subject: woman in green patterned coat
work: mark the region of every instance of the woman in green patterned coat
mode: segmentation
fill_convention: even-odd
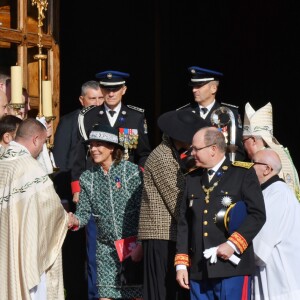
[[[86,225],[92,213],[97,224],[97,248],[96,252],[97,270],[97,284],[100,300],[113,299],[127,299],[138,298],[142,296],[142,286],[138,284],[126,284],[123,279],[121,270],[123,266],[119,259],[114,242],[118,240],[137,235],[138,224],[142,186],[143,182],[142,177],[142,173],[138,166],[128,161],[122,159],[124,147],[119,144],[118,130],[106,125],[95,124],[92,130],[87,141],[89,143],[91,156],[95,164],[92,168],[83,172],[80,178],[81,192],[75,215],[73,217],[73,231]],[[142,250],[141,245],[134,245],[132,251],[129,255],[132,262],[139,262],[142,258]]]

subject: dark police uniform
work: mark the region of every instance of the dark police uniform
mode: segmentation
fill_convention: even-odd
[[[235,135],[236,135],[235,144],[237,147],[235,156],[235,160],[241,161],[246,160],[246,156],[243,145],[242,140],[243,131],[242,128],[242,124],[239,112],[237,106],[225,103],[221,103],[215,101],[214,105],[206,115],[204,119],[214,126],[216,125],[211,122],[211,116],[215,110],[223,106],[228,112],[228,109],[231,110],[234,116],[236,128]],[[196,66],[188,67],[188,71],[191,76],[189,83],[190,87],[199,87],[203,86],[212,81],[220,81],[223,76],[224,75],[220,72],[198,67]],[[228,114],[223,113],[218,116],[220,122],[225,124],[221,126],[217,126],[221,128],[224,135],[227,140],[227,144],[229,144],[230,134],[230,128],[231,122]],[[195,113],[200,117],[200,111],[199,104],[195,101],[177,109],[182,110],[180,109],[191,111]]]
[[[204,119],[213,125],[211,121],[211,116],[213,112],[217,109],[222,106],[227,108],[231,110],[233,114],[235,119],[236,131],[236,144],[237,148],[236,153],[236,159],[237,161],[241,161],[246,160],[246,156],[243,144],[242,142],[243,134],[242,124],[240,115],[238,111],[238,106],[235,106],[231,104],[224,103],[220,103],[216,101],[212,108],[207,114]],[[180,108],[177,109],[180,110],[185,110],[190,111],[196,114],[200,117],[200,110],[199,106],[197,102],[193,102],[186,105]],[[222,130],[225,135],[229,135],[230,128],[227,126],[223,126]],[[224,124],[227,120],[229,123],[229,119],[226,115],[222,115],[223,118],[227,118],[228,119],[224,121]]]
[[[147,125],[143,109],[128,105],[122,104],[117,120],[113,127],[119,129],[120,140],[124,145],[128,152],[128,160],[143,167],[147,158],[151,151],[147,131]],[[91,106],[82,110],[80,114],[84,116],[84,128],[88,136],[94,124],[101,124],[110,125],[105,109],[104,105],[100,106]],[[72,171],[72,180],[74,181],[78,180],[82,172],[88,168],[91,164],[91,160],[89,158],[88,147],[82,143],[85,139],[81,138],[76,147],[76,157]]]
[[[195,280],[218,278],[225,278],[234,276],[251,275],[255,271],[254,255],[252,241],[263,225],[266,219],[264,202],[262,192],[254,169],[250,167],[254,164],[243,162],[235,162],[233,165],[227,157],[210,182],[208,182],[206,171],[199,169],[192,172],[187,176],[186,187],[180,213],[178,225],[177,246],[177,253],[175,261],[181,256],[185,257],[186,266],[190,258],[190,279]],[[241,200],[245,202],[247,209],[247,216],[237,230],[231,234],[216,224],[216,216],[221,209],[228,205],[228,201],[233,204]],[[236,245],[240,252],[240,263],[236,266],[229,261],[218,258],[217,263],[211,264],[209,260],[204,258],[203,251],[212,247],[216,247],[228,240]],[[209,199],[207,199],[207,191],[210,187]],[[181,259],[180,264],[184,264]]]

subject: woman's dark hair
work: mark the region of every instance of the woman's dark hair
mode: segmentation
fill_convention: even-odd
[[[15,116],[11,115],[4,115],[0,120],[0,139],[1,141],[4,135],[4,134],[8,132],[11,133],[15,131],[16,131],[17,127],[22,121],[21,119]]]
[[[114,160],[114,164],[117,165],[120,163],[123,158],[124,153],[123,149],[122,149],[119,147],[115,145],[114,152],[113,150],[112,156]]]

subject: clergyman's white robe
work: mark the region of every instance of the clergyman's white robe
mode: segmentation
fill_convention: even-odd
[[[300,205],[293,192],[285,182],[277,181],[264,188],[263,192],[266,210],[266,222],[259,233],[253,240],[254,250],[256,257],[257,270],[253,280],[253,300],[261,299],[266,300],[300,300]]]
[[[42,168],[38,161],[32,157],[26,148],[19,144],[13,142],[0,157],[0,300],[31,300],[30,291],[41,283],[41,275],[46,274],[46,300],[64,300],[62,265],[61,248],[68,229],[68,215],[61,205],[59,197],[55,191],[51,180]]]

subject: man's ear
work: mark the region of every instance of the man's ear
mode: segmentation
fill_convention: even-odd
[[[263,174],[266,176],[267,176],[274,170],[268,165],[266,165],[266,169],[265,169]]]
[[[218,88],[216,83],[215,82],[211,82],[210,87],[210,89],[212,94],[216,94]]]
[[[35,146],[38,144],[38,140],[39,136],[37,135],[36,135],[32,137],[32,141]]]
[[[79,99],[80,102],[83,107],[83,96],[80,96]]]
[[[12,139],[12,138],[9,132],[8,132],[4,133],[4,134],[2,139],[5,144],[8,144]]]
[[[127,87],[125,84],[122,89],[123,89],[122,94],[123,95],[126,93]]]

